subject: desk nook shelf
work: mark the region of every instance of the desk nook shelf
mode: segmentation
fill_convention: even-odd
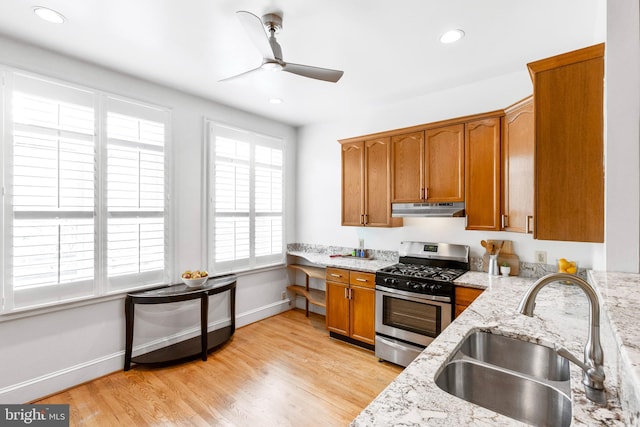
[[[223,344],[231,338],[235,331],[235,310],[236,276],[232,274],[211,278],[198,288],[192,288],[183,284],[179,284],[137,292],[127,294],[125,301],[126,333],[124,371],[129,371],[132,362],[140,364],[162,364],[184,360],[200,355],[203,361],[207,361],[207,352]],[[200,336],[196,337],[134,357],[132,358],[135,304],[161,304],[200,299],[200,310],[201,332]],[[208,332],[208,318],[209,296],[229,292],[230,325]]]
[[[294,272],[301,271],[305,274],[305,286],[294,284],[287,286],[287,289],[297,295],[300,295],[304,297],[306,301],[306,308],[305,312],[307,317],[309,316],[309,304],[310,304],[325,308],[326,306],[326,302],[325,291],[317,289],[310,288],[309,284],[310,282],[310,278],[325,280],[325,268],[304,265],[290,264],[286,266],[294,271]]]

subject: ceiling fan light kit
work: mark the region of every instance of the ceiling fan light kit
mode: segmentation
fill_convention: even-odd
[[[342,77],[343,71],[285,62],[282,58],[282,49],[274,36],[282,29],[282,17],[274,13],[265,14],[262,19],[251,13],[246,11],[238,11],[236,13],[251,40],[261,54],[263,58],[262,64],[257,68],[220,80],[221,81],[226,81],[240,77],[261,69],[276,71],[284,71],[304,77],[335,83]]]

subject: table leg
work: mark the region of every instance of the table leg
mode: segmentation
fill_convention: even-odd
[[[134,317],[134,305],[131,297],[127,296],[125,299],[125,308],[126,330],[125,358],[124,365],[124,371],[129,371],[131,366],[132,350],[133,339]]]
[[[203,361],[207,361],[208,341],[208,294],[205,292],[203,292],[201,298],[201,356]]]

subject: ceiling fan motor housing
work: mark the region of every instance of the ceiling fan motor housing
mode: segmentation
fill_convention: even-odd
[[[266,29],[269,34],[273,31],[274,34],[278,34],[282,27],[282,18],[279,14],[271,13],[270,14],[266,14],[262,16],[262,22]]]

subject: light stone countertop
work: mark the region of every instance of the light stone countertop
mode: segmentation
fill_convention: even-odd
[[[362,259],[355,257],[331,257],[330,254],[324,253],[300,251],[288,251],[287,255],[302,258],[315,265],[323,267],[334,267],[373,273],[377,270],[397,263],[397,260],[373,259]]]
[[[564,346],[581,359],[589,327],[589,303],[583,292],[577,286],[554,283],[543,288],[537,296],[534,317],[528,317],[517,312],[517,307],[523,295],[535,279],[515,277],[490,277],[484,272],[469,272],[456,280],[456,284],[482,288],[487,290],[427,347],[352,423],[353,427],[372,426],[521,426],[526,424],[465,401],[443,391],[435,385],[435,378],[443,364],[469,333],[475,330],[483,330],[538,343],[552,347],[556,344]],[[590,279],[602,295],[601,328],[608,402],[605,408],[586,400],[582,383],[582,369],[571,363],[572,409],[572,426],[618,426],[635,425],[639,422],[636,390],[640,389],[637,378],[640,370],[640,327],[635,309],[640,306],[640,275],[616,273],[590,273]],[[623,414],[621,398],[626,406]],[[623,376],[630,369],[633,375]]]

